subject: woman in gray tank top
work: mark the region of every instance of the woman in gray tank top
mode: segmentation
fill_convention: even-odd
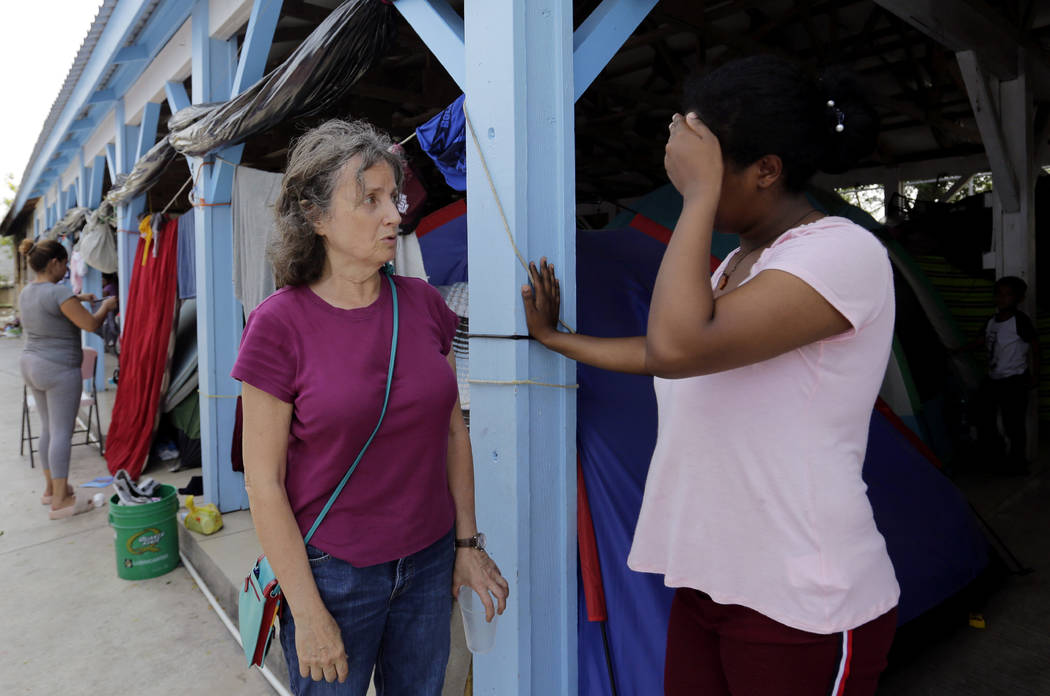
[[[90,499],[77,500],[67,481],[68,475],[72,433],[81,395],[81,366],[82,356],[80,330],[95,331],[116,305],[116,297],[106,298],[92,315],[80,302],[96,300],[92,294],[75,295],[68,287],[56,284],[65,276],[68,265],[68,252],[58,241],[47,240],[36,243],[27,239],[18,246],[36,275],[36,280],[25,287],[18,298],[25,343],[19,364],[26,384],[32,392],[41,421],[39,448],[46,483],[42,503],[51,506],[50,519],[64,519],[90,508]]]

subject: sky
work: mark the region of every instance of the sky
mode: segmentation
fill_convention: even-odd
[[[0,180],[6,179],[8,173],[13,174],[17,183],[20,179],[47,117],[100,5],[100,0],[0,0],[0,106]],[[6,190],[0,197],[6,197]]]

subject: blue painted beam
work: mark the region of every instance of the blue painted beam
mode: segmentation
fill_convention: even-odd
[[[150,56],[146,46],[141,44],[126,46],[118,51],[112,60],[112,64],[122,64],[148,60]]]
[[[464,19],[444,0],[398,0],[394,4],[456,83],[462,90],[466,90],[466,75],[464,41]]]
[[[88,180],[87,194],[88,206],[93,209],[98,207],[101,202],[101,196],[104,179],[104,175],[107,164],[107,158],[102,156],[95,156]]]
[[[494,650],[474,658],[474,694],[522,696],[577,693],[577,600],[575,484],[575,392],[571,389],[514,384],[525,379],[566,386],[575,383],[575,364],[530,341],[470,339],[471,378],[499,383],[471,384],[471,411],[479,528],[488,534],[493,555],[511,585],[512,599],[501,621]],[[517,246],[528,259],[545,255],[555,263],[562,281],[564,320],[575,325],[575,184],[571,4],[560,0],[465,0],[466,105]],[[519,288],[527,279],[504,233],[499,207],[491,191],[478,151],[468,131],[467,191],[472,332],[504,336],[526,333]]]
[[[93,130],[96,124],[96,120],[89,117],[84,117],[73,122],[68,129],[68,132],[72,133],[80,131],[89,131]]]
[[[657,0],[603,0],[574,33],[573,77],[574,101],[578,100],[627,39],[657,3]]]
[[[115,182],[117,174],[121,168],[117,156],[115,143],[107,143],[105,147],[106,154],[105,156],[107,169],[111,182]]]
[[[128,292],[132,275],[131,256],[137,243],[136,235],[132,231],[137,229],[138,198],[126,203],[116,207],[117,223],[118,279],[121,332],[125,325]],[[107,161],[110,167],[111,180],[115,182],[120,175],[128,172],[133,161],[131,150],[137,137],[134,127],[127,126],[123,98],[116,102],[114,109],[114,117],[115,143],[112,149],[107,144]]]
[[[80,171],[76,181],[77,195],[77,199],[82,205],[87,206],[88,198],[88,186],[90,171],[86,164],[83,149],[78,152],[79,167]]]
[[[113,89],[108,88],[94,92],[88,99],[86,103],[91,104],[98,104],[113,101],[117,98],[117,95]]]
[[[70,153],[77,153],[81,148],[81,144],[75,139],[71,139],[63,142],[55,151],[53,159],[64,158]]]
[[[82,151],[81,156],[82,171],[81,176],[81,194],[78,194],[83,205],[92,210],[97,209],[101,202],[101,193],[105,163],[105,158],[97,156],[93,159],[92,167],[85,166]],[[105,390],[107,385],[105,378],[104,351],[104,342],[101,336],[93,332],[83,332],[83,345],[95,349],[98,355],[94,376],[94,383],[100,391]],[[83,292],[91,293],[100,298],[103,296],[101,271],[88,265],[83,282]]]
[[[198,344],[202,463],[205,499],[218,505],[221,511],[247,509],[248,501],[242,474],[231,469],[228,464],[233,432],[235,402],[231,397],[240,393],[240,385],[229,376],[236,357],[243,324],[243,308],[234,295],[232,279],[233,230],[231,205],[221,205],[232,200],[233,166],[211,158],[191,161],[198,192],[212,205],[195,207]],[[238,62],[235,41],[218,41],[208,34],[208,1],[200,0],[193,10],[192,42],[192,102],[224,101],[231,97],[231,90],[249,85],[260,77],[263,65],[258,56],[267,54],[272,33],[259,24],[272,20],[271,0],[255,0],[245,41],[245,55]],[[238,163],[243,145],[224,149],[219,155],[231,162]]]
[[[283,4],[282,0],[256,0],[253,5],[243,43],[240,52],[229,98],[236,96],[259,80],[263,75],[266,61]]]
[[[147,102],[144,107],[142,118],[140,122],[137,145],[135,155],[136,162],[143,157],[156,142],[156,137],[161,107],[161,103]]]
[[[169,107],[170,113],[175,114],[180,110],[191,105],[190,99],[186,92],[184,85],[181,82],[169,81],[165,85],[165,92]]]

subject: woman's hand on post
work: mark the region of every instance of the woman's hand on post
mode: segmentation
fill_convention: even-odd
[[[557,332],[560,309],[560,284],[554,272],[554,268],[545,257],[541,259],[539,269],[533,261],[529,265],[530,285],[523,286],[521,291],[524,305],[528,330],[531,336],[542,343],[546,343],[548,337]]]
[[[81,293],[76,296],[78,301],[85,302],[94,302],[97,300],[96,296],[92,293]]]
[[[670,135],[665,150],[664,164],[670,181],[686,201],[704,199],[716,204],[720,196],[724,164],[720,145],[717,138],[695,113],[691,112],[686,116],[675,113],[669,126]]]
[[[101,306],[107,313],[115,311],[117,308],[118,300],[116,296],[112,296],[104,299]]]
[[[345,682],[348,675],[348,662],[339,626],[329,612],[323,611],[317,617],[301,620],[297,618],[295,628],[295,643],[301,677],[308,677],[314,681]]]
[[[471,587],[477,594],[486,608],[486,621],[491,621],[497,613],[502,614],[506,607],[506,600],[509,595],[509,585],[494,562],[485,551],[473,548],[457,548],[453,576],[452,594],[457,598],[461,586]],[[497,599],[498,605],[494,606],[491,595]]]

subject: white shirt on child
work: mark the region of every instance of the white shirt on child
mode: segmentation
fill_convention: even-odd
[[[1019,313],[1003,321],[997,321],[994,317],[989,320],[985,329],[986,346],[989,354],[989,376],[993,379],[1002,379],[1023,374],[1028,368],[1027,360],[1029,345],[1025,338],[1022,338],[1023,330],[1019,331],[1018,322],[1020,317],[1031,326],[1031,321]]]
[[[752,365],[700,377],[654,380],[659,409],[658,435],[628,565],[636,571],[663,573],[667,586],[696,588],[719,603],[745,605],[783,624],[806,631],[829,634],[856,627],[887,612],[898,603],[899,589],[883,538],[876,527],[861,475],[872,409],[889,359],[895,314],[892,272],[885,248],[871,233],[843,218],[829,217],[785,232],[756,260],[748,279],[770,268],[790,273],[810,285],[852,324],[849,331]],[[738,250],[713,274],[713,284]]]

